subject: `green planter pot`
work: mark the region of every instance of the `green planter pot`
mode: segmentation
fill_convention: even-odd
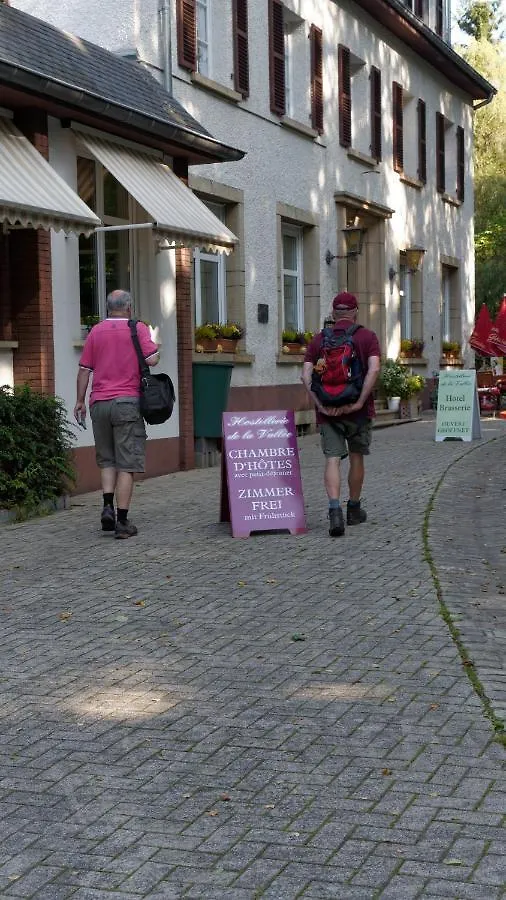
[[[227,409],[233,362],[221,362],[212,364],[200,363],[193,363],[193,402],[194,424],[194,437],[215,438],[222,436],[222,414]]]

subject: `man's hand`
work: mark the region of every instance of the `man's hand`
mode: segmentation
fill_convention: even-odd
[[[74,409],[74,416],[79,425],[80,423],[85,421],[86,417],[86,406],[85,402],[76,402]]]

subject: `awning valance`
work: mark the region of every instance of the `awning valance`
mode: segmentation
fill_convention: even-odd
[[[0,222],[27,227],[61,230],[89,235],[101,221],[56,172],[30,142],[9,119],[0,116]]]
[[[196,247],[210,251],[230,252],[238,239],[174,173],[170,168],[148,153],[83,132],[79,132],[79,138],[89,151],[122,185],[146,212],[155,232],[179,247]]]

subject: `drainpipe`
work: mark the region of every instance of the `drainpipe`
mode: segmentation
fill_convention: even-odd
[[[159,0],[158,9],[160,28],[161,54],[163,73],[163,85],[166,91],[172,95],[172,69],[171,28],[171,5],[170,0]]]

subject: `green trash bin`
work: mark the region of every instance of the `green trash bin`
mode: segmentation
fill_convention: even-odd
[[[217,438],[222,436],[222,415],[227,406],[233,366],[233,362],[222,362],[218,363],[193,363],[193,402],[194,424],[194,437]]]

